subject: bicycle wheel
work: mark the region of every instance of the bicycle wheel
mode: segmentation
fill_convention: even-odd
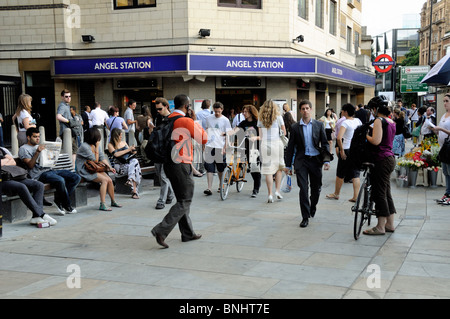
[[[359,193],[355,204],[352,208],[352,210],[355,214],[354,219],[354,240],[358,240],[359,237],[365,220],[366,198],[367,198],[366,193],[366,181],[365,179],[361,185]]]
[[[240,171],[238,181],[237,179],[236,186],[237,192],[241,192],[243,188],[245,181],[244,182],[247,166],[247,164],[245,163],[241,163],[240,166]]]
[[[222,200],[225,200],[226,199],[228,194],[231,181],[232,177],[232,171],[230,167],[226,167],[222,175],[220,187],[220,196]]]

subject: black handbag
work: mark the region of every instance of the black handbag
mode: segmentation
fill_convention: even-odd
[[[17,181],[27,178],[28,172],[27,170],[21,167],[17,166],[11,166],[7,165],[9,166],[2,166],[1,169],[1,173],[2,181],[16,180]]]
[[[450,164],[450,137],[447,137],[439,152],[438,157],[439,161],[448,164]]]

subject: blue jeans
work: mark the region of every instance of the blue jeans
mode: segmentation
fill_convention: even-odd
[[[44,183],[49,183],[56,190],[55,195],[55,203],[60,204],[65,208],[71,207],[70,196],[73,192],[79,183],[81,179],[79,175],[68,170],[51,170],[41,174],[38,180]]]

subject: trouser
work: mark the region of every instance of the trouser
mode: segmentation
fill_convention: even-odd
[[[65,208],[71,207],[70,196],[73,192],[79,183],[81,179],[79,175],[68,170],[52,170],[42,173],[39,178],[39,182],[48,183],[55,189],[55,203],[60,204]]]
[[[389,215],[396,213],[396,211],[393,200],[391,194],[390,180],[391,174],[395,167],[395,156],[390,156],[375,163],[375,166],[372,172],[371,177],[372,190],[371,193],[372,200],[375,204],[376,217],[389,217]]]
[[[8,195],[18,195],[22,201],[32,213],[32,217],[41,217],[45,214],[43,210],[44,184],[38,181],[26,178],[28,179],[17,181],[12,180],[8,181],[2,181],[2,191]]]
[[[258,191],[258,193],[261,185],[261,173],[259,172],[252,172],[251,175],[253,179],[254,183],[253,190]]]
[[[311,213],[315,214],[316,208],[319,198],[321,190],[322,182],[322,168],[323,164],[319,157],[319,156],[310,157],[306,155],[302,165],[299,169],[296,168],[297,183],[300,189],[299,194],[301,213],[303,219],[309,218]],[[308,182],[311,189],[311,195],[309,198]]]
[[[174,196],[174,194],[172,186],[169,179],[167,177],[165,173],[164,168],[162,163],[157,163],[153,164],[155,165],[156,172],[160,179],[160,194],[159,198],[157,202],[162,204],[166,204],[165,203],[167,199],[172,200]]]
[[[159,224],[154,227],[151,233],[156,233],[161,235],[165,239],[173,229],[177,223],[181,233],[182,239],[191,239],[195,234],[189,214],[194,191],[194,183],[191,163],[182,163],[178,164],[170,163],[168,164],[164,164],[164,170],[172,186],[177,202],[170,209],[168,213]]]

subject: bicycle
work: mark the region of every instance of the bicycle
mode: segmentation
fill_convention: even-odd
[[[246,181],[245,178],[248,165],[245,153],[245,147],[242,147],[247,137],[244,137],[238,146],[233,146],[232,143],[228,143],[228,147],[232,150],[230,160],[222,175],[220,186],[220,196],[222,200],[226,199],[228,195],[230,186],[235,183],[237,192],[241,192]]]
[[[373,215],[375,215],[374,208],[374,203],[371,199],[371,193],[372,189],[371,180],[372,170],[375,164],[366,162],[368,163],[362,163],[364,170],[363,176],[365,177],[361,185],[359,193],[355,204],[352,208],[352,212],[356,213],[355,214],[354,219],[354,239],[358,241],[363,225],[367,222],[370,227],[371,217]]]

